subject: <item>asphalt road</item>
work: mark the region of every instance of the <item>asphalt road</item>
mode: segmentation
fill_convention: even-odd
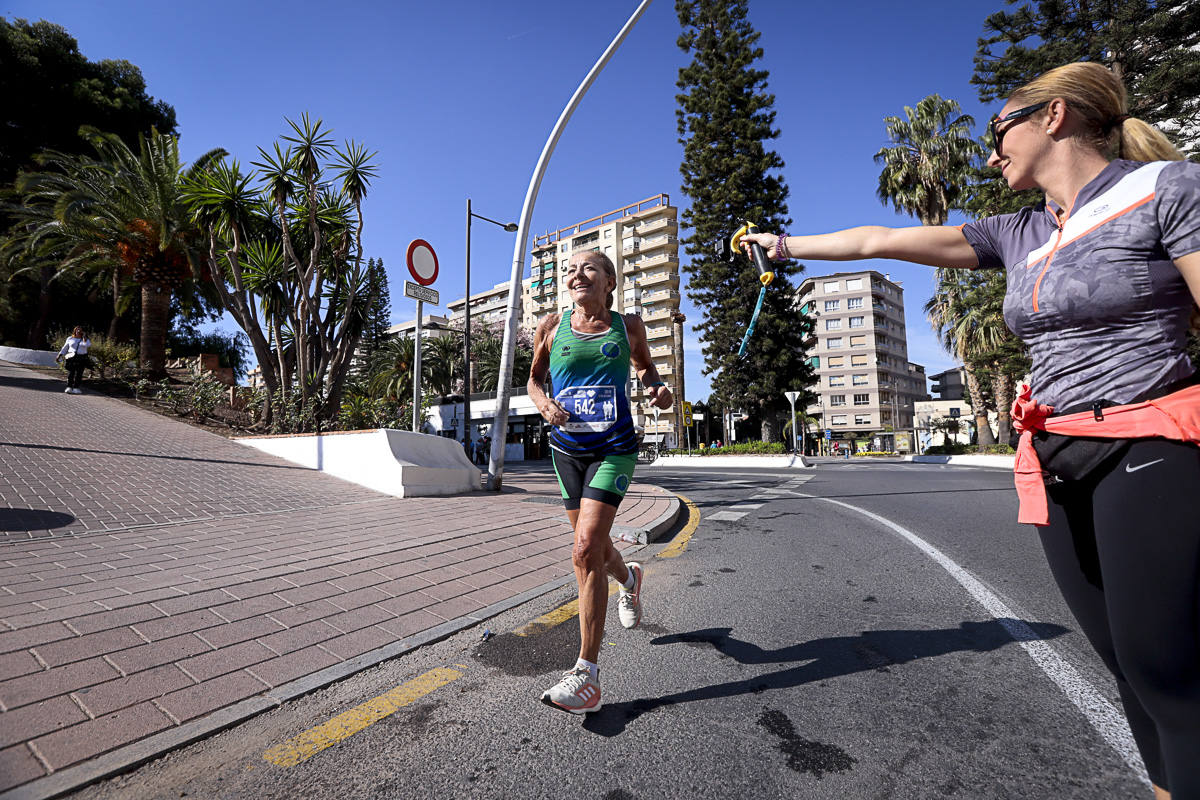
[[[826,462],[805,471],[738,473],[644,471],[643,477],[684,495],[696,504],[702,519],[680,556],[654,557],[661,545],[646,548],[645,623],[635,632],[621,629],[612,609],[601,660],[605,708],[582,719],[537,703],[537,697],[575,658],[579,632],[575,618],[520,636],[528,622],[574,598],[566,589],[495,618],[482,626],[409,654],[145,766],[77,793],[78,798],[557,798],[908,798],[1116,798],[1149,796],[1148,783],[1129,764],[1128,736],[1115,711],[1116,691],[1056,593],[1032,530],[1018,524],[1011,475],[999,471],[899,463]]]

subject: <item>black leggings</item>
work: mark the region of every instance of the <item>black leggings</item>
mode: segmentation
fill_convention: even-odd
[[[83,372],[89,365],[89,357],[82,355],[76,355],[66,359],[65,364],[68,376],[68,387],[73,388],[78,388],[81,384]]]
[[[1200,800],[1200,446],[1157,439],[1134,441],[1123,454],[1084,480],[1049,487],[1050,526],[1038,529],[1051,570],[1080,627],[1116,679],[1124,710],[1152,782],[1172,793],[1172,800]]]

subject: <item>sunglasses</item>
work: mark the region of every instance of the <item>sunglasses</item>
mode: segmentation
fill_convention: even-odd
[[[1002,155],[1001,149],[1003,139],[1007,131],[1013,126],[1010,125],[1002,130],[998,127],[1002,123],[1013,120],[1017,120],[1028,117],[1048,105],[1048,102],[1042,102],[1034,105],[1015,110],[1003,116],[998,116],[992,119],[990,125],[992,137],[993,148],[997,155]]]

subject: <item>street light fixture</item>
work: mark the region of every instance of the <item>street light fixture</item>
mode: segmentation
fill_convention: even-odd
[[[517,223],[502,223],[472,212],[470,197],[467,201],[466,232],[465,287],[464,314],[464,417],[464,436],[471,441],[471,430],[470,400],[471,388],[470,327],[470,306],[471,236],[472,218],[478,218],[501,227],[507,232],[514,233],[519,229]]]

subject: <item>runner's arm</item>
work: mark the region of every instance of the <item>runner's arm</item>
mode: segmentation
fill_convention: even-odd
[[[625,324],[630,346],[630,354],[631,362],[643,386],[647,387],[652,405],[664,410],[672,405],[673,398],[671,392],[665,385],[651,359],[644,322],[637,315],[624,315]]]
[[[951,226],[923,226],[899,228],[876,226],[863,226],[826,234],[803,236],[788,236],[784,242],[788,256],[794,259],[804,259],[837,261],[876,258],[901,260],[935,267],[972,269],[978,267],[978,258],[960,228]],[[745,247],[751,242],[759,243],[770,257],[774,256],[778,235],[769,233],[745,234],[741,240]]]
[[[529,396],[545,420],[552,425],[561,425],[569,421],[569,414],[561,405],[547,395],[544,389],[549,370],[550,356],[554,335],[560,320],[560,314],[550,314],[543,318],[536,329],[530,375],[527,384],[527,389]]]

